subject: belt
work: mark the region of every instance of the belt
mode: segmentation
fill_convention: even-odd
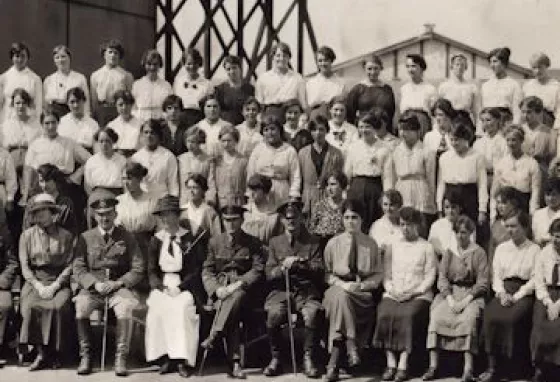
[[[381,180],[381,176],[377,175],[378,176],[364,175],[355,175],[351,178],[356,178],[354,179],[360,178],[364,179],[379,180],[379,181]]]
[[[283,107],[283,103],[268,103],[270,104],[266,104],[264,105],[265,109],[267,107],[276,107],[281,108]]]
[[[352,275],[348,274],[350,275],[345,275],[343,276],[337,275],[338,278],[346,282],[354,282],[358,280],[360,278],[359,275]]]
[[[422,174],[408,174],[399,178],[400,181],[407,180],[422,180],[426,177]]]
[[[28,145],[9,145],[8,147],[8,151],[11,152],[17,150],[24,150],[28,149]]]

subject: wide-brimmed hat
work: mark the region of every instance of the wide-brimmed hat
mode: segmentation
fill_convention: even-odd
[[[118,202],[115,195],[110,191],[106,189],[100,188],[96,188],[92,193],[89,198],[89,206],[97,213],[105,213],[114,210]]]
[[[303,207],[303,203],[302,202],[297,200],[292,200],[294,201],[289,201],[283,204],[279,207],[278,206],[277,212],[284,217],[289,218],[293,218],[301,215]]]
[[[32,201],[29,207],[29,212],[32,213],[45,209],[49,209],[55,213],[59,212],[60,209],[52,195],[46,193],[42,193],[35,196]]]
[[[156,207],[152,213],[157,215],[163,212],[171,211],[179,213],[182,209],[180,206],[180,202],[178,197],[171,195],[166,195],[161,198],[157,200]]]
[[[220,209],[220,211],[222,218],[226,220],[231,219],[239,218],[243,217],[243,215],[247,210],[243,207],[238,205],[230,204],[231,205],[226,205]]]

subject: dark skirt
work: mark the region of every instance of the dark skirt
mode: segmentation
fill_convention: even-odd
[[[115,105],[107,103],[100,103],[94,112],[94,119],[96,119],[98,123],[101,128],[105,127],[111,121],[118,117],[118,113]]]
[[[328,349],[331,350],[335,340],[346,339],[354,339],[361,346],[366,345],[371,338],[375,319],[375,301],[371,292],[348,292],[337,286],[331,286],[325,293],[323,304],[325,311],[325,315],[328,322]]]
[[[528,347],[531,322],[534,301],[534,297],[532,296],[526,296],[512,305],[507,307],[502,306],[498,298],[494,297],[488,305],[484,313],[483,329],[485,348],[486,352],[491,355],[505,357],[511,359]],[[516,278],[512,278],[504,280],[504,287],[507,293],[512,295],[518,291],[520,287],[527,281]]]
[[[373,342],[373,346],[386,350],[411,353],[415,348],[424,348],[429,320],[429,314],[430,302],[422,299],[414,299],[401,303],[389,298],[383,298],[378,308],[377,320]]]
[[[8,317],[12,309],[12,296],[10,291],[4,290],[0,290],[0,349],[4,341],[4,337],[8,320]]]
[[[380,218],[383,214],[379,202],[383,192],[382,182],[380,177],[357,176],[352,178],[348,192],[348,199],[351,199],[359,201],[364,204],[365,208],[363,212],[362,227],[362,232],[367,233],[374,221]]]
[[[65,287],[59,290],[52,299],[48,300],[42,299],[34,288],[27,281],[22,288],[21,297],[21,309],[22,323],[20,335],[20,344],[36,344],[49,345],[53,346],[55,350],[61,351],[67,339],[68,330],[74,322],[74,313],[71,298],[71,288]]]
[[[455,190],[461,195],[462,205],[462,213],[472,219],[476,226],[476,242],[484,248],[486,247],[489,237],[489,225],[487,223],[482,226],[478,224],[479,207],[478,202],[478,185],[475,183],[455,184],[445,183],[445,191],[450,190]]]
[[[182,114],[182,120],[184,124],[188,127],[192,126],[196,124],[204,118],[204,115],[202,111],[198,109],[185,109]]]
[[[530,344],[533,362],[538,363],[545,362],[557,365],[560,365],[560,317],[551,322],[548,318],[547,310],[542,301],[537,300],[534,306],[533,321]],[[560,286],[549,286],[548,291],[551,299],[554,303],[560,299]]]

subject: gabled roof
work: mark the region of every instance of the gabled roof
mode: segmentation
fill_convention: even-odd
[[[452,46],[481,57],[487,57],[488,53],[455,40],[440,34],[433,31],[434,26],[430,24],[425,24],[426,32],[417,37],[413,37],[408,39],[368,53],[364,54],[343,62],[333,65],[333,70],[335,70],[360,63],[369,56],[374,55],[383,56],[396,50],[400,50],[423,41],[435,40]],[[508,68],[521,73],[526,76],[532,76],[532,71],[529,69],[517,64],[510,62]]]

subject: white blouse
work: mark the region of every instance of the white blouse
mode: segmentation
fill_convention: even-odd
[[[120,188],[123,186],[122,179],[123,170],[126,164],[126,158],[117,152],[116,151],[110,159],[105,157],[101,152],[99,152],[89,158],[84,167],[84,181],[86,188],[92,189],[95,187]]]
[[[71,71],[67,74],[57,71],[46,77],[43,84],[44,94],[44,101],[48,104],[54,102],[66,104],[67,100],[67,91],[75,87],[82,89],[86,97],[85,108],[85,113],[89,115],[90,113],[90,94],[86,78],[83,74],[73,71]]]
[[[139,138],[142,124],[142,120],[134,116],[132,116],[130,120],[126,121],[121,117],[123,116],[119,116],[107,124],[107,126],[113,129],[117,133],[119,137],[114,147],[120,150],[137,150],[140,146]]]
[[[533,232],[534,240],[536,243],[541,245],[548,242],[550,239],[549,229],[552,222],[556,219],[560,218],[560,210],[556,211],[551,210],[549,207],[545,207],[536,210],[533,214],[531,227]]]
[[[371,227],[369,232],[369,236],[373,238],[378,245],[378,247],[384,251],[388,247],[393,243],[403,238],[402,234],[402,230],[399,224],[394,224],[384,215],[379,219],[374,222]]]
[[[502,107],[509,108],[513,115],[513,123],[519,123],[520,119],[520,114],[519,103],[523,100],[523,95],[521,87],[517,81],[509,77],[498,79],[494,77],[483,84],[481,88],[481,100],[483,108],[490,107]]]
[[[504,285],[504,280],[515,277],[527,281],[516,293],[519,297],[523,297],[532,294],[534,287],[534,267],[537,256],[540,254],[540,247],[528,239],[518,247],[511,239],[498,245],[494,255],[492,267],[492,288],[496,294],[505,292]]]
[[[447,149],[451,148],[451,144],[450,139],[448,134],[442,134],[439,128],[435,123],[433,128],[425,134],[423,141],[425,149],[433,152],[437,152],[442,146],[442,139],[444,140],[445,146]]]
[[[132,113],[139,119],[144,121],[150,119],[150,118],[157,119],[163,118],[162,104],[166,97],[173,93],[173,90],[170,84],[162,78],[158,78],[154,81],[150,80],[146,75],[133,83],[131,92],[135,99],[135,108]]]
[[[330,102],[334,98],[341,95],[345,92],[345,87],[344,82],[338,75],[334,74],[328,78],[321,74],[317,74],[306,81],[306,93],[308,105],[315,106]]]
[[[486,168],[488,172],[493,172],[495,166],[497,162],[507,154],[508,150],[506,141],[503,135],[498,132],[492,137],[486,134],[485,134],[474,142],[473,149],[478,153],[484,157],[486,162]]]
[[[359,139],[359,135],[358,130],[354,125],[350,123],[345,121],[340,125],[335,124],[331,119],[329,122],[329,131],[326,136],[327,142],[334,147],[338,148],[343,154],[346,157],[348,149],[350,145]]]
[[[206,79],[202,76],[198,76],[196,80],[189,79],[184,67],[182,67],[175,78],[173,85],[173,90],[175,94],[181,98],[185,109],[191,109],[200,110],[199,101],[208,94],[214,91],[210,81]]]
[[[31,111],[32,110],[31,116],[37,119],[43,108],[43,94],[41,78],[33,71],[27,67],[20,71],[12,66],[12,67],[0,75],[0,87],[2,94],[3,109],[0,115],[0,122],[14,116],[15,112],[11,106],[12,96],[15,89],[22,88],[28,92],[32,99]]]
[[[167,149],[159,145],[156,150],[151,151],[144,147],[135,153],[131,158],[135,161],[141,164],[148,169],[148,173],[144,179],[142,185],[145,191],[149,192],[156,199],[168,194],[175,196],[179,196],[179,189],[177,163],[176,157]]]
[[[456,237],[456,234],[453,229],[453,225],[450,220],[444,217],[435,221],[430,228],[428,237],[428,241],[432,244],[435,251],[440,257],[448,250],[456,251],[458,249],[458,245]]]
[[[288,70],[284,75],[276,70],[272,69],[262,74],[257,80],[255,88],[255,96],[261,105],[277,104],[281,104],[291,99],[298,99],[299,91],[300,87],[303,86],[303,77],[298,73],[292,70]]]
[[[105,102],[114,103],[114,94],[119,90],[130,90],[133,80],[132,74],[126,71],[126,70],[119,66],[112,68],[104,66],[92,73],[91,78],[92,93],[94,91],[98,102]]]
[[[475,83],[464,81],[460,81],[456,79],[450,79],[443,82],[439,85],[438,92],[440,97],[448,100],[456,110],[463,110],[474,114],[479,96],[477,87]]]
[[[522,87],[524,97],[535,96],[543,100],[544,108],[552,113],[556,118],[554,125],[555,129],[560,127],[560,83],[556,79],[550,78],[544,85],[536,79],[531,79],[524,83],[523,88]]]
[[[38,121],[30,118],[25,122],[15,118],[3,122],[1,134],[2,132],[1,140],[2,146],[9,150],[16,147],[21,147],[23,148],[28,147],[31,142],[36,138],[41,135],[42,131],[41,126]]]
[[[151,231],[156,227],[157,221],[153,212],[156,206],[157,200],[152,197],[147,193],[144,193],[136,199],[126,192],[116,197],[119,202],[116,206],[117,217],[114,224],[121,225],[130,232],[146,232]]]
[[[380,140],[376,139],[374,143],[370,145],[360,138],[349,147],[344,168],[345,173],[349,179],[358,176],[362,176],[375,177],[379,176],[383,177],[384,184],[390,185],[392,182],[390,177],[391,173],[390,165],[391,163],[389,159],[390,153],[386,147]]]
[[[173,242],[170,233],[164,230],[158,231],[155,235],[162,243],[158,263],[163,273],[163,285],[168,288],[177,288],[181,283],[181,279],[179,273],[182,269],[183,265],[183,257],[184,255],[180,246],[181,237],[188,233],[184,228],[180,228],[175,235]],[[169,253],[170,243],[172,248],[173,253]]]
[[[204,131],[206,135],[206,142],[200,147],[205,151],[207,155],[214,158],[220,155],[223,149],[221,143],[219,139],[219,133],[222,127],[231,125],[230,123],[220,118],[214,124],[210,124],[206,118],[198,122],[197,125],[200,129]]]
[[[86,148],[92,148],[94,144],[94,136],[99,129],[98,122],[86,114],[80,119],[76,118],[71,112],[61,118],[58,128],[59,135],[71,139]]]
[[[260,143],[263,142],[264,138],[259,131],[259,127],[258,123],[254,128],[250,128],[246,125],[246,121],[236,126],[239,133],[240,137],[237,148],[237,151],[244,156],[249,157],[254,148]]]
[[[414,109],[421,109],[430,114],[431,108],[437,98],[437,92],[435,87],[431,84],[425,82],[417,83],[408,82],[401,87],[401,92],[400,109],[401,113],[407,110]]]

